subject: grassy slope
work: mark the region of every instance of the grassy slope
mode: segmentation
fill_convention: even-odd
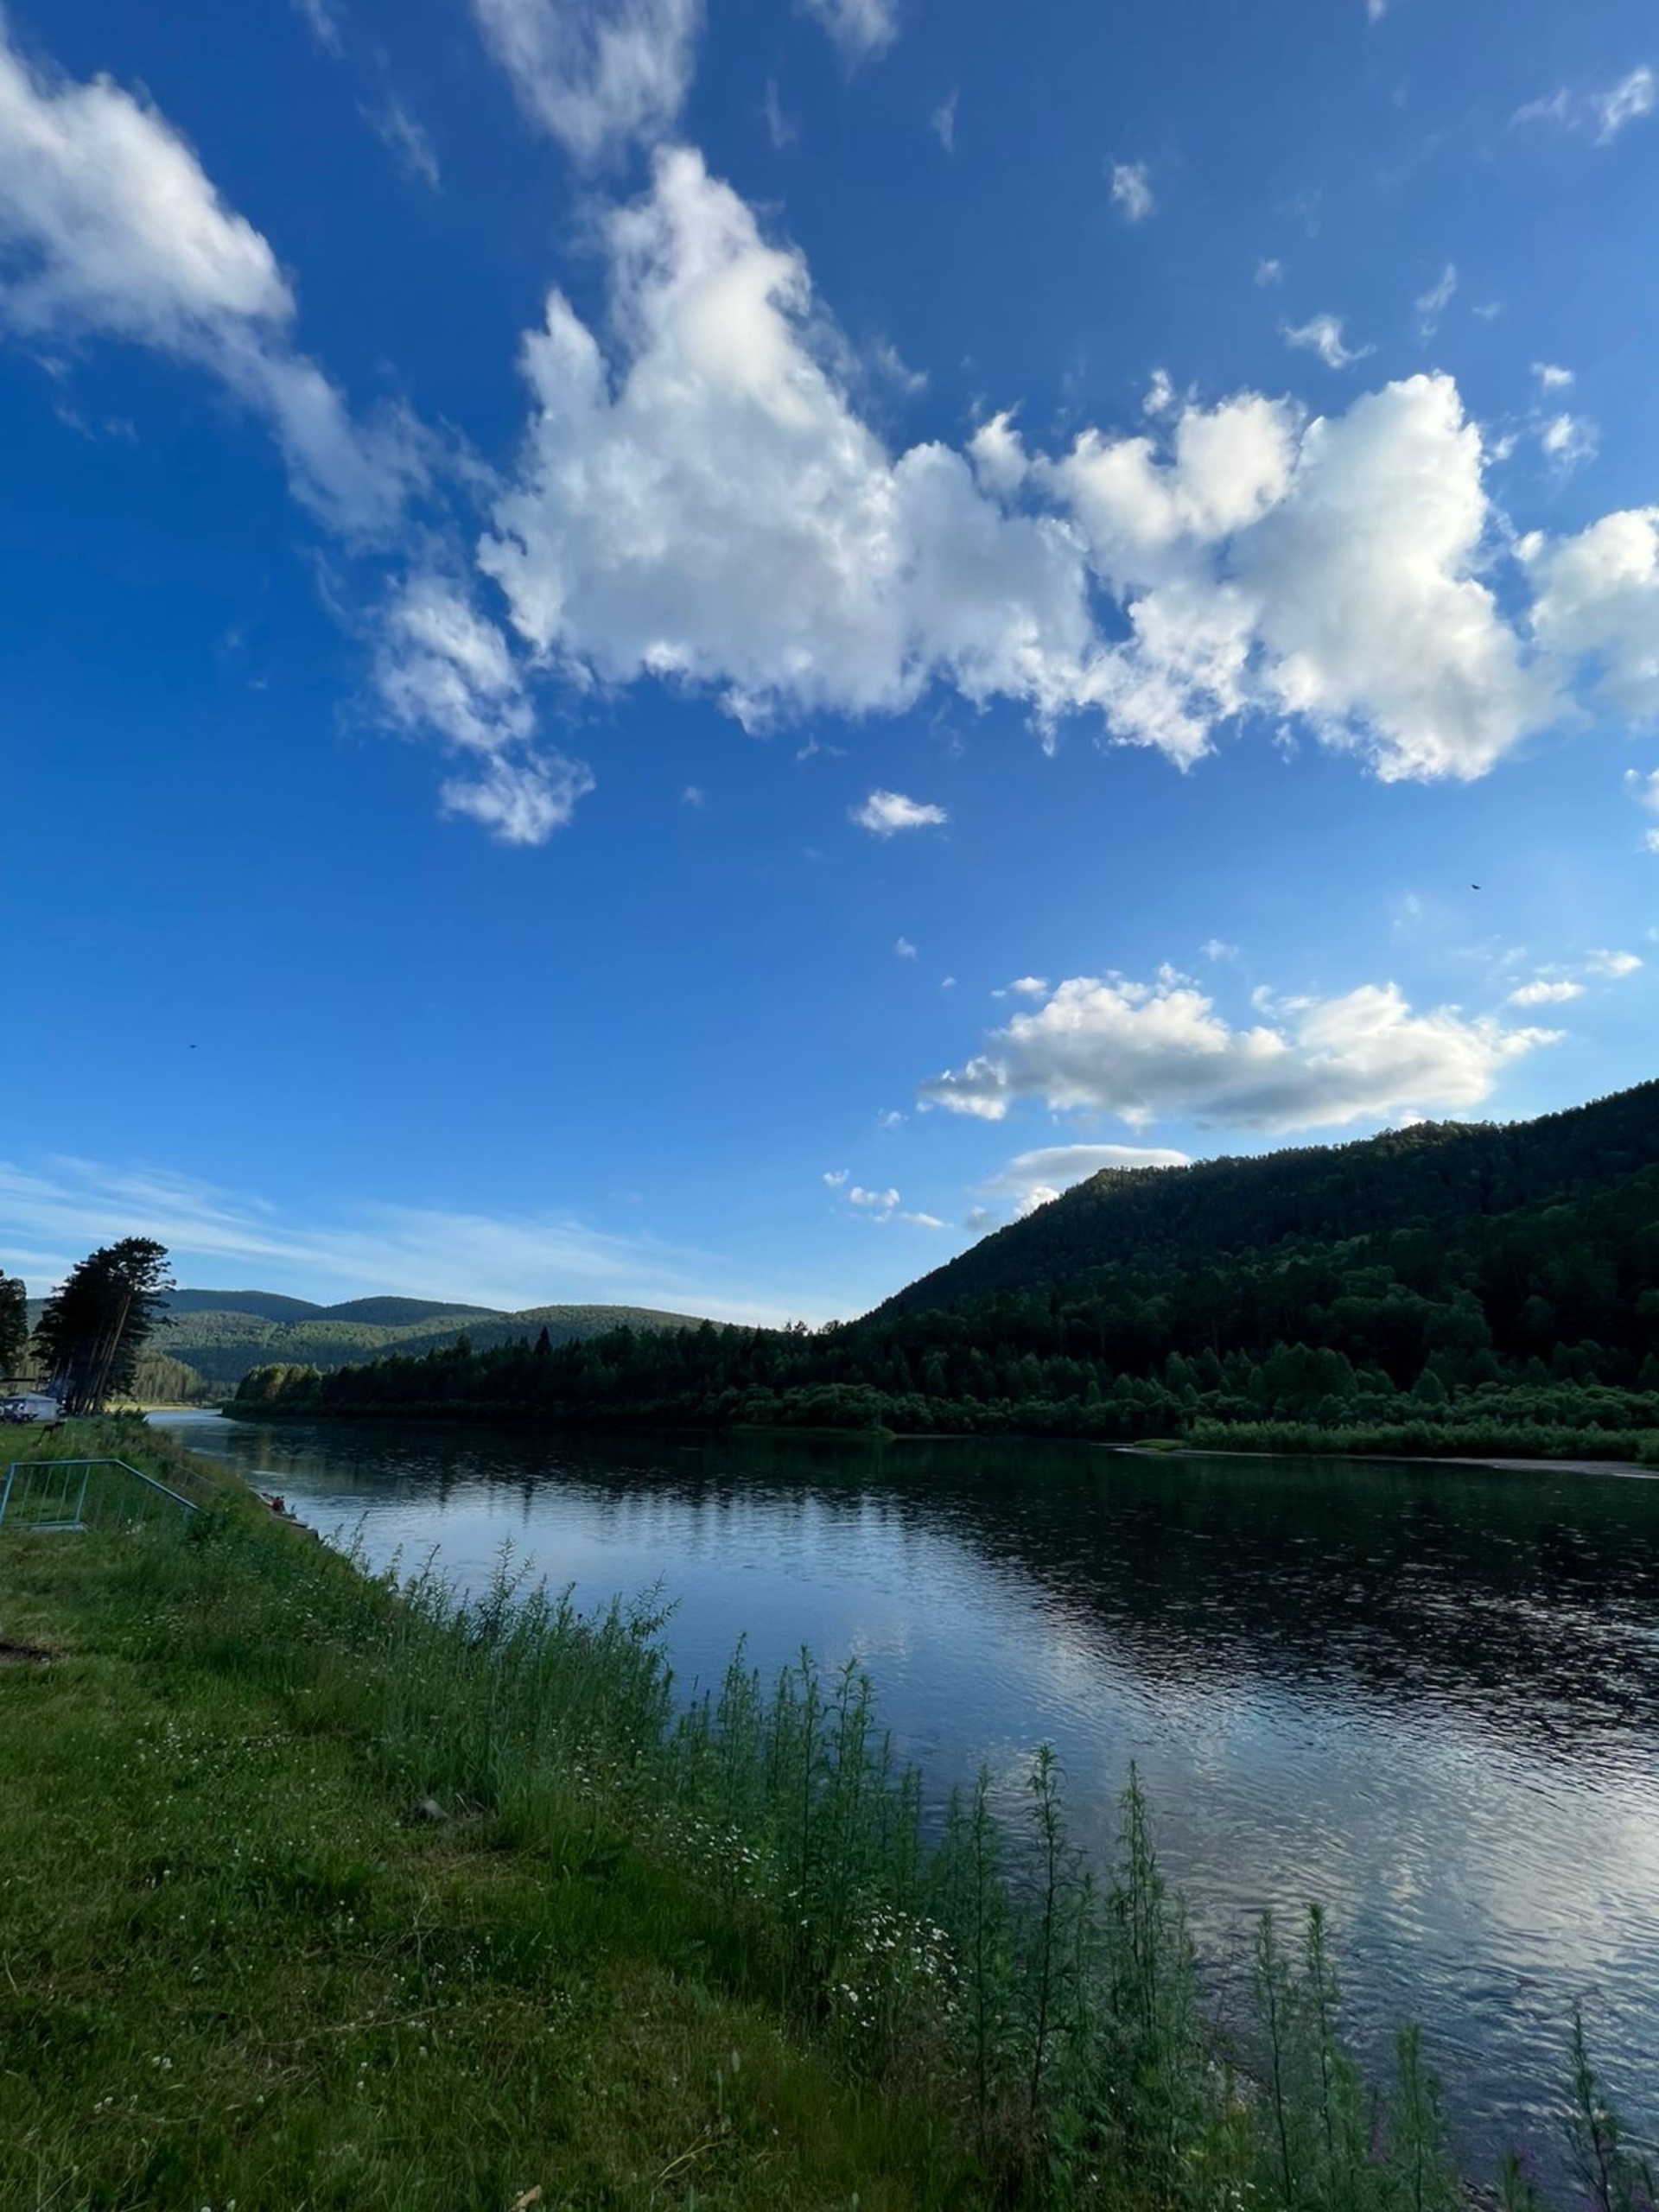
[[[156,1328],[152,1349],[185,1362],[211,1383],[234,1383],[255,1366],[282,1362],[330,1369],[397,1351],[418,1355],[435,1346],[448,1346],[463,1330],[480,1350],[537,1332],[544,1325],[555,1344],[599,1334],[625,1325],[647,1330],[696,1325],[687,1317],[650,1309],[582,1305],[549,1306],[509,1314],[475,1308],[435,1309],[394,1319],[396,1309],[416,1301],[369,1300],[282,1322],[235,1310],[200,1310],[175,1316]]]
[[[731,1918],[679,1870],[601,1832],[578,1782],[543,1798],[531,1834],[484,1816],[429,1827],[406,1824],[410,1789],[382,1757],[390,1683],[364,1608],[386,1603],[331,1554],[232,1496],[194,1535],[0,1536],[0,1637],[49,1649],[53,1664],[0,1666],[0,2202],[9,2207],[349,2208],[504,2208],[539,2185],[545,2207],[912,2208],[945,2203],[950,2177],[929,2152],[930,2117],[848,2088],[788,2036],[763,1994],[748,1990]],[[125,1433],[120,1448],[164,1467],[167,1447]]]

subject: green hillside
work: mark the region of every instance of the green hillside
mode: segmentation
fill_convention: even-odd
[[[550,1343],[562,1344],[626,1325],[640,1331],[696,1325],[687,1316],[619,1306],[554,1305],[513,1313],[472,1306],[392,1298],[356,1300],[332,1307],[310,1306],[293,1319],[270,1319],[251,1309],[257,1301],[283,1304],[261,1294],[235,1294],[236,1304],[207,1307],[195,1302],[211,1293],[179,1293],[171,1314],[156,1330],[152,1350],[188,1365],[211,1386],[235,1385],[254,1367],[273,1363],[313,1366],[327,1371],[395,1351],[419,1355],[435,1346],[451,1345],[463,1331],[480,1351],[547,1329]]]
[[[422,1412],[550,1421],[880,1427],[916,1433],[1017,1433],[1245,1446],[1634,1457],[1651,1453],[1659,1433],[1659,1083],[1525,1125],[1423,1125],[1349,1145],[1095,1177],[910,1287],[861,1321],[820,1332],[721,1330],[588,1337],[537,1357],[503,1343],[424,1361],[393,1357],[315,1379],[256,1376],[247,1399],[279,1411]]]
[[[315,1310],[319,1315],[335,1321],[364,1323],[371,1325],[400,1327],[408,1325],[435,1325],[443,1319],[477,1318],[500,1319],[500,1310],[472,1305],[455,1304],[394,1296],[381,1296],[359,1299]]]
[[[319,1315],[330,1310],[308,1300],[252,1290],[178,1289],[168,1294],[167,1305],[169,1313],[181,1315],[208,1312],[241,1313],[267,1321],[283,1322]]]
[[[1573,1342],[1586,1335],[1618,1340],[1630,1335],[1633,1296],[1655,1281],[1655,1218],[1659,1216],[1659,1081],[1526,1124],[1425,1124],[1344,1146],[1287,1150],[1254,1159],[1221,1159],[1174,1169],[1103,1171],[897,1294],[876,1312],[888,1317],[1033,1291],[1062,1298],[1100,1291],[1128,1274],[1187,1304],[1195,1287],[1179,1280],[1191,1269],[1213,1279],[1319,1255],[1343,1273],[1379,1262],[1426,1289],[1456,1287],[1478,1295],[1497,1333],[1529,1351],[1543,1317],[1522,1319],[1529,1300],[1542,1295]]]

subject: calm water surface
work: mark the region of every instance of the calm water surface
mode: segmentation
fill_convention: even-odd
[[[1167,1868],[1182,1886],[1223,2006],[1242,1986],[1251,1916],[1323,1901],[1339,1939],[1351,2031],[1370,2057],[1405,2018],[1421,2020],[1466,2154],[1489,2168],[1509,2144],[1554,2130],[1571,2002],[1581,1997],[1605,2075],[1639,2137],[1659,2137],[1659,1482],[1302,1460],[1149,1460],[1067,1446],[565,1438],[349,1426],[268,1427],[186,1418],[191,1446],[225,1459],[327,1534],[359,1528],[372,1560],[416,1561],[434,1544],[454,1580],[477,1587],[509,1537],[549,1579],[594,1602],[660,1582],[677,1606],[667,1637],[682,1685],[718,1679],[739,1633],[767,1671],[799,1653],[867,1661],[897,1742],[940,1795],[986,1762],[1014,1788],[1036,1744],[1051,1739],[1065,1761],[1082,1836],[1103,1855],[1130,1760],[1140,1763]]]

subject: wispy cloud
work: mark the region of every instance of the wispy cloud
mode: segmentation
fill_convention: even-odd
[[[436,190],[441,189],[441,172],[430,137],[396,95],[388,92],[377,106],[363,108],[364,117],[385,144],[406,175]]]
[[[1645,772],[1633,769],[1626,771],[1624,779],[1626,787],[1635,803],[1647,812],[1659,817],[1659,769]],[[1643,845],[1647,851],[1659,855],[1659,826],[1644,832]]]
[[[1327,313],[1320,313],[1300,326],[1281,325],[1281,334],[1289,347],[1314,352],[1328,368],[1338,370],[1351,365],[1376,350],[1371,345],[1351,349],[1344,340],[1344,319]]]
[[[1434,334],[1446,308],[1457,291],[1459,280],[1455,265],[1448,262],[1437,282],[1416,299],[1414,305],[1421,334],[1426,339]]]
[[[1132,225],[1141,222],[1154,213],[1155,200],[1150,184],[1147,165],[1144,162],[1113,163],[1110,173],[1110,194],[1112,201],[1121,211],[1126,221]]]
[[[1545,456],[1564,471],[1593,457],[1598,447],[1598,435],[1595,425],[1586,417],[1564,411],[1547,419],[1539,429],[1539,442]]]
[[[880,57],[897,37],[899,26],[896,0],[800,0],[804,10],[822,24],[850,66]]]
[[[1642,969],[1643,963],[1640,957],[1628,950],[1601,949],[1588,952],[1585,963],[1586,970],[1590,975],[1611,980],[1626,980]]]
[[[410,499],[429,481],[432,444],[407,416],[388,410],[367,423],[353,419],[339,389],[292,342],[297,308],[292,289],[268,239],[222,199],[188,144],[147,100],[102,79],[81,84],[35,66],[10,47],[0,14],[0,227],[7,249],[0,270],[0,324],[31,343],[102,338],[139,346],[207,371],[270,427],[284,455],[296,496],[331,527],[357,542],[385,541],[404,520]]]
[[[498,1213],[477,1210],[383,1204],[356,1206],[348,1219],[322,1224],[293,1221],[263,1200],[160,1168],[118,1167],[74,1158],[54,1158],[34,1172],[0,1160],[0,1240],[13,1268],[23,1266],[35,1291],[48,1287],[90,1249],[126,1235],[151,1235],[168,1248],[181,1279],[215,1287],[286,1287],[323,1301],[385,1293],[446,1298],[512,1310],[555,1302],[626,1303],[763,1324],[823,1315],[805,1309],[823,1302],[808,1292],[767,1301],[728,1279],[721,1262],[702,1253],[645,1235],[613,1235],[556,1211]]]
[[[337,58],[343,53],[343,35],[338,16],[326,0],[291,0],[294,10],[306,22],[319,47],[332,56]]]
[[[929,120],[930,128],[947,153],[954,152],[954,137],[959,93],[954,89],[947,99],[931,112]]]
[[[1659,80],[1652,66],[1643,63],[1633,68],[1616,84],[1601,90],[1573,91],[1563,86],[1549,95],[1522,105],[1510,118],[1511,127],[1551,123],[1567,130],[1592,133],[1595,145],[1611,145],[1628,125],[1653,113],[1659,102]]]
[[[777,78],[772,77],[767,79],[762,109],[769,139],[774,149],[781,151],[793,142],[798,135],[797,125],[783,109]]]
[[[690,86],[703,19],[702,0],[473,0],[483,38],[511,77],[524,108],[582,162],[595,165],[615,158],[629,143],[658,141],[673,128]]]

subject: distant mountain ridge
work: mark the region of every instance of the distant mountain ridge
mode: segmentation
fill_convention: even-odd
[[[240,1313],[277,1323],[307,1320],[357,1321],[380,1327],[460,1316],[500,1318],[501,1310],[456,1302],[430,1300],[397,1296],[368,1297],[327,1306],[309,1300],[255,1290],[181,1289],[168,1295],[168,1312],[175,1317],[209,1312]]]
[[[416,1355],[451,1344],[464,1332],[479,1351],[537,1335],[544,1326],[554,1346],[584,1339],[624,1326],[652,1332],[697,1327],[702,1317],[625,1306],[556,1304],[512,1312],[466,1303],[387,1296],[357,1299],[329,1306],[264,1291],[182,1288],[169,1295],[168,1315],[151,1338],[150,1352],[181,1362],[209,1386],[234,1386],[253,1368],[279,1362],[329,1370],[395,1351]],[[33,1300],[29,1310],[32,1323],[42,1301]]]

